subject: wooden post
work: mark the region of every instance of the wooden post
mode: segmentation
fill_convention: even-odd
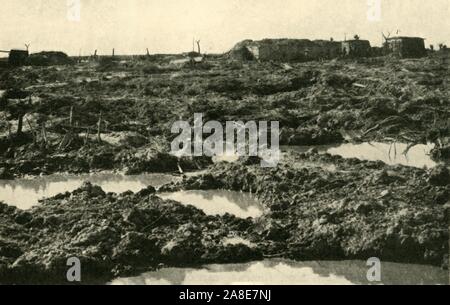
[[[46,129],[46,122],[43,122],[42,125],[42,131],[43,141],[44,139],[45,144],[47,144],[47,140]]]
[[[69,124],[72,129],[73,121],[73,106],[72,105],[70,109]]]
[[[201,54],[200,40],[198,40],[196,41],[198,48],[198,53]]]
[[[115,55],[115,49],[113,47],[112,52],[112,57],[116,56]]]
[[[148,47],[146,50],[147,54],[146,52],[147,56],[151,56],[150,55]]]
[[[18,135],[20,135],[22,133],[23,125],[23,121],[24,115],[23,113],[19,113],[18,121],[17,134]]]
[[[102,112],[100,112],[98,123],[97,137],[99,142],[101,142],[101,126],[102,116]]]
[[[8,133],[10,139],[12,136],[11,125],[8,121],[7,123],[8,127]]]
[[[31,132],[32,132],[34,135],[35,131],[32,125],[31,126],[31,122],[27,119],[29,118],[25,118],[26,121],[29,127]]]
[[[86,134],[84,144],[85,145],[88,143],[90,131],[90,130],[89,126],[86,131]]]

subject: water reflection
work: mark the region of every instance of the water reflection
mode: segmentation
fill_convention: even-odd
[[[40,199],[54,196],[60,193],[69,192],[79,188],[85,181],[89,181],[94,184],[99,185],[106,192],[110,192],[121,193],[127,191],[137,192],[150,185],[157,187],[178,179],[175,176],[162,174],[147,174],[132,176],[110,173],[97,173],[95,174],[73,175],[53,175],[28,179],[19,179],[11,181],[4,180],[0,180],[0,201],[16,206],[21,209],[28,209],[37,204]]]
[[[335,146],[288,146],[282,147],[282,150],[287,151],[305,152],[313,147],[317,148],[320,153],[328,153],[332,155],[338,155],[347,158],[356,158],[361,160],[376,161],[381,161],[390,165],[403,165],[421,168],[425,167],[430,168],[434,167],[438,164],[432,160],[429,154],[434,147],[434,144],[422,145],[416,145],[407,150],[409,145],[401,143],[390,144],[386,143],[372,142],[370,143],[366,142],[358,144],[348,143]]]
[[[251,194],[236,192],[221,190],[212,190],[210,191],[183,191],[172,193],[167,193],[159,195],[164,199],[169,199],[174,200],[186,205],[192,205],[202,210],[209,215],[221,215],[228,213],[235,215],[241,218],[258,217],[263,214],[263,209],[261,205]]]
[[[328,284],[332,285],[337,284],[341,285],[356,284],[370,284],[366,277],[368,268],[364,261],[330,261],[296,262],[284,260],[267,260],[265,261],[241,264],[219,265],[208,265],[198,269],[186,268],[167,268],[147,273],[137,277],[116,279],[109,284],[116,285],[235,285],[239,284],[264,285],[305,285],[316,284],[323,285]],[[382,284],[394,285],[441,284],[445,285],[449,284],[448,273],[436,267],[428,266],[391,263],[384,262],[382,266]]]
[[[248,246],[249,248],[253,248],[257,246],[257,245],[248,240],[241,237],[236,236],[234,237],[229,237],[225,238],[222,242],[225,246],[230,245],[240,245],[240,244]]]

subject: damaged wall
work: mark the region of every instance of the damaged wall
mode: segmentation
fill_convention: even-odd
[[[8,61],[10,65],[14,66],[18,66],[26,64],[26,62],[29,56],[29,52],[24,50],[11,50],[9,54],[9,58]]]
[[[353,40],[350,40],[344,41],[340,44],[342,44],[342,52],[344,56],[351,57],[367,57],[371,55],[371,46],[369,41],[367,40],[362,40],[357,39]]]
[[[277,61],[298,62],[334,58],[339,56],[341,51],[341,46],[339,42],[320,40],[313,41],[305,39],[267,39],[259,41],[246,40],[239,43],[231,50],[230,55],[234,58],[243,60],[254,59],[264,61]]]
[[[426,56],[426,52],[425,43],[423,38],[415,37],[393,37],[386,39],[385,47],[387,50],[387,52],[393,54],[402,58],[415,58],[422,57]]]

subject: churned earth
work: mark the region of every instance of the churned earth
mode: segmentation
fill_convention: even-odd
[[[315,145],[359,141],[399,142],[411,144],[435,143],[436,147],[432,154],[436,160],[448,160],[450,128],[449,73],[437,55],[419,59],[398,59],[386,57],[301,63],[249,62],[233,60],[226,56],[208,55],[202,63],[191,64],[180,55],[155,55],[128,57],[101,57],[97,60],[85,58],[76,60],[71,64],[52,66],[30,66],[15,68],[0,68],[0,178],[10,178],[30,174],[47,174],[67,171],[75,173],[114,169],[129,173],[178,171],[178,161],[169,155],[171,141],[176,136],[170,133],[174,122],[181,119],[193,123],[194,113],[203,113],[204,121],[217,120],[225,124],[226,120],[259,121],[280,121],[281,145]],[[209,164],[208,159],[183,160],[182,170],[203,168]]]
[[[181,172],[204,169],[204,174],[184,178],[182,182],[165,185],[157,190],[149,187],[137,193],[108,194],[97,186],[87,183],[77,190],[45,199],[30,210],[21,210],[4,203],[0,204],[0,283],[66,283],[67,258],[80,257],[83,267],[83,283],[105,283],[118,276],[134,275],[166,266],[184,267],[212,263],[235,263],[271,258],[302,260],[366,259],[374,256],[387,261],[433,265],[448,268],[450,195],[450,173],[445,165],[424,169],[337,157],[312,150],[306,153],[288,152],[276,168],[261,168],[259,159],[253,158],[242,159],[235,163],[212,164],[211,158],[177,158],[170,155],[171,125],[180,119],[192,122],[194,113],[203,113],[205,120],[280,121],[282,145],[313,145],[367,141],[436,144],[431,156],[440,161],[448,160],[450,128],[449,71],[433,56],[415,60],[384,58],[284,64],[233,61],[225,56],[209,56],[200,65],[177,61],[181,56],[162,56],[101,58],[97,61],[84,59],[71,65],[49,66],[31,66],[0,70],[0,180],[23,176],[67,172],[80,173],[113,169],[130,174],[147,172]],[[242,219],[230,214],[211,216],[196,208],[158,197],[158,192],[216,189],[253,193],[266,208],[262,217]],[[227,239],[239,237],[245,243],[226,243]]]
[[[107,194],[99,187],[87,183],[74,192],[62,194],[42,201],[41,205],[24,212],[3,203],[0,215],[0,278],[3,283],[39,282],[66,283],[67,259],[74,256],[80,258],[83,266],[83,283],[102,283],[119,276],[136,275],[145,271],[168,266],[186,267],[210,263],[236,263],[277,257],[298,260],[328,260],[380,258],[385,261],[433,265],[448,268],[448,253],[450,202],[450,174],[446,167],[438,167],[429,171],[405,166],[388,166],[380,162],[370,162],[318,154],[313,151],[304,154],[290,153],[277,168],[262,169],[256,159],[243,159],[235,163],[218,163],[202,175],[185,178],[182,182],[167,184],[156,191],[152,186],[137,193]],[[223,189],[253,193],[267,209],[262,217],[242,219],[232,215],[210,216],[198,209],[158,197],[158,193],[181,190]],[[226,243],[232,237],[247,241],[238,243]],[[328,168],[328,164],[333,164],[333,171]]]

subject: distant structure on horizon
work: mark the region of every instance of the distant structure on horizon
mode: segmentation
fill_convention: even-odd
[[[371,45],[369,41],[368,40],[354,39],[352,40],[348,40],[344,41],[341,43],[342,47],[342,55],[345,57],[367,57],[371,56]]]
[[[394,37],[386,38],[385,47],[389,51],[387,52],[402,58],[411,58],[427,56],[426,55],[425,39],[418,37],[407,37],[401,36],[399,37]]]
[[[19,66],[25,64],[25,63],[29,56],[29,54],[28,50],[20,50],[15,49],[8,51],[0,50],[0,53],[5,53],[9,54],[8,59],[8,63],[13,66]]]
[[[330,59],[337,57],[341,52],[341,42],[321,40],[312,41],[307,39],[263,39],[265,40],[258,41],[246,40],[239,43],[231,50],[231,56],[238,59],[247,60],[253,60],[268,61],[272,60],[277,61],[284,61],[297,62],[314,60],[319,58]]]
[[[340,42],[332,40],[316,40],[312,41],[307,39],[264,39],[259,41],[247,40],[240,42],[233,47],[229,53],[232,58],[243,60],[276,61],[298,62],[349,57],[349,58],[368,57],[392,54],[402,58],[413,58],[426,56],[425,39],[417,37],[397,37],[387,38],[382,48],[371,46],[370,41],[361,39],[356,34],[355,39]]]

